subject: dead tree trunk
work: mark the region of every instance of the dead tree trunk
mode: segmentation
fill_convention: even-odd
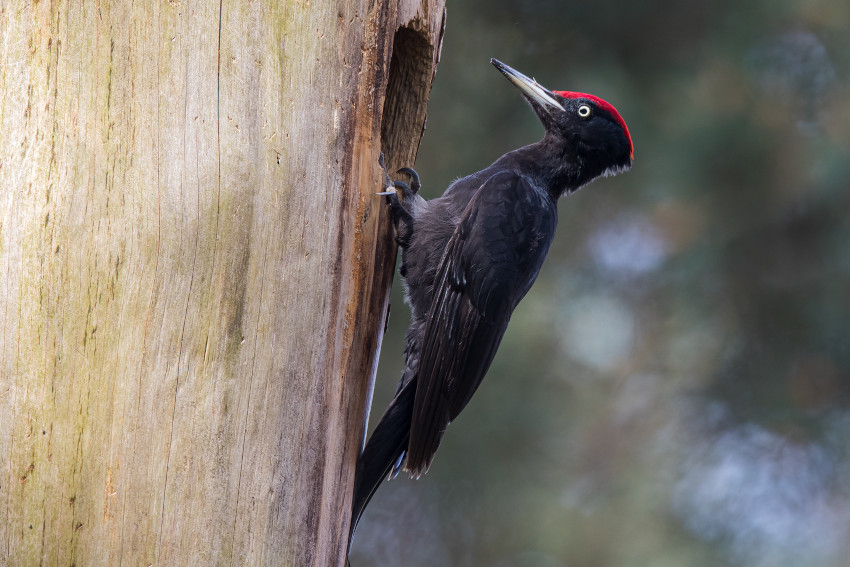
[[[383,148],[391,168],[412,164],[424,123],[425,108],[441,40],[444,0],[275,1],[41,2],[10,0],[0,3],[0,456],[0,565],[340,565],[344,559],[353,475],[385,319],[395,253],[385,205],[374,193],[382,187],[378,156]]]

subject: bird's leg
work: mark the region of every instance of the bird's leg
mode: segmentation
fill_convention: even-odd
[[[392,184],[395,190],[387,193],[387,199],[391,207],[391,217],[397,234],[396,238],[398,245],[405,249],[408,246],[413,235],[414,225],[414,221],[412,216],[404,206],[402,200],[398,198],[400,192],[404,199],[405,190],[408,188],[406,183],[397,181]]]
[[[414,228],[414,220],[412,216],[412,211],[417,200],[422,201],[422,198],[418,196],[418,192],[421,187],[420,178],[414,169],[405,167],[400,169],[397,173],[406,173],[410,178],[410,185],[401,181],[394,181],[393,184],[396,190],[396,195],[401,194],[401,199],[396,198],[397,206],[393,203],[394,220],[398,236],[397,241],[402,248],[407,248],[413,236]]]
[[[404,168],[399,172],[404,172],[411,176],[412,182],[412,187],[401,181],[392,181],[385,166],[383,153],[380,153],[379,162],[384,172],[386,183],[385,190],[376,194],[387,197],[387,201],[391,206],[391,216],[397,235],[396,240],[403,249],[408,246],[413,235],[413,217],[404,205],[405,201],[416,195],[421,185],[417,173],[409,168]]]

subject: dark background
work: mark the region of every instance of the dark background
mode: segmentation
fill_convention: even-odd
[[[850,2],[784,0],[675,2],[449,1],[446,33],[417,164],[426,198],[438,197],[452,179],[484,168],[504,152],[539,139],[543,129],[518,92],[488,62],[494,56],[553,89],[591,92],[614,104],[627,122],[636,147],[632,172],[596,183],[561,201],[558,234],[540,278],[516,311],[490,373],[464,413],[450,426],[430,472],[416,483],[402,477],[381,487],[360,524],[351,557],[353,566],[485,566],[510,567],[637,566],[846,566],[850,560],[850,166]],[[403,367],[403,334],[410,316],[397,288],[381,358],[370,429],[387,406]]]

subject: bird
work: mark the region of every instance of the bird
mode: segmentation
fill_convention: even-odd
[[[415,479],[428,470],[447,427],[467,405],[490,366],[515,308],[533,284],[549,250],[557,227],[557,201],[599,177],[611,176],[630,169],[634,156],[633,143],[625,121],[613,106],[595,95],[569,91],[550,91],[531,78],[493,58],[490,63],[518,88],[546,130],[540,141],[506,153],[487,168],[452,182],[441,197],[426,201],[420,194],[420,176],[411,168],[399,169],[411,182],[391,181],[385,170],[388,186],[382,193],[390,204],[390,214],[401,255],[399,270],[412,319],[405,338],[405,368],[395,394],[356,462],[348,550],[364,509],[384,479],[393,479],[403,467]]]

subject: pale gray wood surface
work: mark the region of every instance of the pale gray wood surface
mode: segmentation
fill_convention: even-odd
[[[377,163],[382,144],[391,168],[412,165],[424,122],[425,108],[442,35],[444,0],[230,2],[206,1],[30,2],[11,0],[0,3],[0,472],[0,565],[340,565],[344,559],[355,458],[363,439],[365,414],[385,320],[394,252],[385,204],[376,195],[383,177]]]

